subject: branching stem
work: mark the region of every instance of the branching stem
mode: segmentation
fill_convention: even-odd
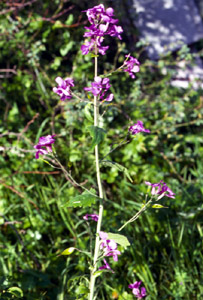
[[[99,237],[99,233],[101,230],[102,219],[103,213],[103,192],[100,173],[99,154],[99,149],[97,144],[95,147],[95,156],[96,170],[97,182],[99,193],[100,202],[99,209],[99,215],[97,225],[95,248],[93,262],[93,267],[91,271],[90,278],[90,289],[89,300],[93,300],[94,298],[94,292],[95,280],[96,278],[94,274],[96,272],[97,268],[97,264],[99,253],[99,248],[100,242]],[[94,96],[94,126],[98,126],[99,124],[99,105],[97,96]],[[98,77],[98,59],[97,54],[98,50],[95,42],[95,62],[94,77]]]

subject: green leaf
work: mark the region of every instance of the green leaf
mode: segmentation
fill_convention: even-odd
[[[85,207],[90,206],[95,203],[95,202],[98,197],[93,195],[92,196],[93,192],[95,194],[96,193],[94,189],[90,189],[91,194],[87,192],[88,191],[86,191],[80,195],[76,196],[77,197],[72,197],[69,201],[65,206],[66,207]]]
[[[70,41],[70,42],[64,45],[60,48],[60,53],[63,57],[64,56],[67,54],[74,44],[74,41]]]
[[[74,247],[71,247],[66,249],[60,254],[63,255],[69,255],[73,253],[75,249]]]
[[[16,287],[11,287],[6,291],[12,294],[16,297],[18,298],[22,298],[23,296],[23,292],[20,288]]]
[[[95,126],[91,125],[93,126],[88,126],[87,130],[89,131],[92,138],[92,144],[90,148],[90,149],[94,149],[93,148],[104,140],[105,134],[106,133],[103,129],[96,126]]]
[[[71,25],[73,23],[74,19],[73,14],[69,14],[69,15],[66,21],[65,22],[66,25]]]
[[[155,208],[169,208],[162,205],[158,204],[154,204],[150,207]]]
[[[62,25],[61,21],[57,20],[52,27],[54,29],[63,28],[63,23]]]
[[[117,243],[124,247],[130,246],[130,244],[126,236],[118,234],[110,233],[107,232],[108,236],[108,238],[113,240]]]
[[[93,122],[93,118],[90,110],[91,110],[92,103],[88,103],[85,107],[84,110],[85,115],[87,119],[91,122]]]
[[[126,168],[123,166],[115,162],[106,160],[105,161],[101,161],[101,164],[112,167],[112,166],[115,167],[120,171],[124,172],[124,173],[128,179],[132,182],[133,182],[132,178],[131,178],[129,173],[127,169],[128,168]]]

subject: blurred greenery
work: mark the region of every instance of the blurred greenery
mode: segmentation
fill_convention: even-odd
[[[44,161],[35,159],[33,146],[41,135],[56,134],[55,148],[61,162],[69,171],[75,180],[87,188],[97,190],[95,177],[94,154],[90,148],[92,140],[87,128],[92,125],[91,117],[92,107],[73,99],[62,103],[52,91],[57,76],[74,78],[76,85],[74,91],[84,98],[83,87],[88,86],[93,77],[93,67],[91,55],[82,56],[80,49],[83,39],[84,27],[87,23],[83,10],[90,6],[87,1],[32,0],[11,2],[5,1],[1,2],[0,19],[0,77],[1,81],[0,98],[0,161],[1,165],[0,174],[0,291],[1,299],[86,299],[89,271],[89,256],[75,250],[69,257],[59,255],[65,248],[74,247],[83,251],[92,251],[92,241],[95,231],[95,222],[88,223],[82,218],[85,213],[97,213],[98,201],[90,208],[67,208],[67,201],[81,194],[81,189],[74,186],[66,180],[60,169],[54,169]],[[111,78],[112,88],[115,98],[111,104],[104,104],[103,111],[102,125],[106,133],[105,139],[100,145],[100,156],[115,163],[101,165],[103,183],[106,194],[103,231],[117,233],[118,228],[139,210],[148,190],[143,181],[157,182],[163,179],[176,194],[176,199],[163,198],[161,202],[167,209],[149,209],[134,223],[127,226],[121,233],[126,235],[131,244],[124,252],[124,247],[118,246],[122,253],[117,264],[111,260],[110,264],[116,273],[103,273],[98,279],[98,290],[97,299],[134,299],[128,284],[141,279],[147,290],[147,300],[181,300],[203,300],[202,238],[203,234],[202,220],[203,168],[202,160],[203,148],[202,125],[203,101],[201,89],[193,90],[192,82],[187,89],[178,88],[171,84],[176,64],[182,61],[189,65],[193,63],[193,55],[185,45],[176,55],[169,53],[157,61],[150,61],[144,57],[143,46],[139,43],[134,47],[135,53],[130,53],[141,61],[141,70],[134,81],[125,73],[113,74]],[[123,42],[107,41],[113,45],[107,56],[100,58],[100,72],[121,65],[129,49],[124,35]],[[128,143],[118,148],[105,158],[105,156],[125,138],[129,127],[138,120],[142,120],[147,128],[151,130],[151,134],[140,134],[128,139]],[[116,163],[126,167],[118,169]],[[92,0],[91,6],[98,3]]]

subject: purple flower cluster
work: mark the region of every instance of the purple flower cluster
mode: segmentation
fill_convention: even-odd
[[[100,249],[104,250],[103,251],[103,256],[112,256],[114,261],[118,261],[118,255],[120,255],[121,254],[119,250],[117,250],[117,243],[113,240],[108,239],[108,234],[104,232],[100,232],[99,235],[101,239]],[[108,264],[104,258],[104,261],[105,265],[101,266],[98,270],[107,269],[111,270],[110,266]]]
[[[91,83],[91,87],[85,87],[84,90],[87,91],[91,92],[94,96],[98,96],[99,94],[100,100],[105,101],[112,101],[114,96],[112,93],[108,94],[108,96],[106,96],[106,92],[108,91],[111,86],[109,83],[109,79],[107,78],[103,78],[103,79],[99,77],[95,77],[94,80],[95,81]]]
[[[83,219],[87,221],[89,220],[89,217],[92,221],[93,219],[96,223],[98,221],[98,217],[100,217],[96,214],[85,214],[87,215],[83,216]]]
[[[155,184],[145,181],[145,184],[152,187],[151,194],[154,195],[158,195],[160,196],[156,199],[158,200],[165,196],[169,197],[170,198],[175,198],[174,195],[175,195],[172,191],[166,184],[162,179],[159,183],[153,183]]]
[[[128,72],[132,79],[133,78],[134,80],[135,76],[134,73],[135,73],[139,72],[140,68],[139,67],[140,63],[139,62],[136,58],[132,57],[133,56],[126,55],[127,58],[129,58],[129,60],[126,60],[124,63],[124,72]]]
[[[89,27],[85,27],[86,31],[84,35],[84,37],[90,38],[90,41],[86,41],[86,43],[85,44],[81,46],[82,54],[85,55],[97,48],[99,53],[103,55],[105,55],[106,51],[109,47],[110,46],[102,46],[102,43],[104,39],[104,36],[109,35],[113,37],[118,37],[120,40],[121,38],[120,34],[124,31],[123,30],[121,26],[117,26],[118,20],[114,18],[114,12],[113,8],[110,7],[106,9],[105,8],[103,4],[99,5],[85,11],[87,15],[89,21],[91,25]]]
[[[56,135],[47,135],[49,136],[44,136],[39,138],[39,140],[38,144],[34,146],[35,150],[36,148],[37,150],[35,157],[37,159],[39,158],[39,154],[44,155],[48,153],[48,152],[52,152],[52,145],[55,141],[55,139],[53,137]],[[46,149],[43,148],[45,147]]]
[[[70,88],[74,86],[74,80],[70,78],[65,78],[64,81],[61,77],[57,77],[55,80],[58,85],[58,87],[54,87],[53,90],[53,92],[57,94],[62,98],[59,98],[63,101],[67,99],[71,99],[72,97]]]
[[[132,291],[132,292],[139,300],[146,296],[146,291],[145,287],[141,287],[141,288],[140,290],[140,286],[142,282],[143,281],[138,281],[134,282],[135,283],[129,285],[128,287],[133,290]]]
[[[149,133],[151,131],[149,130],[144,128],[143,123],[143,122],[138,120],[137,123],[136,123],[129,128],[129,131],[134,135],[140,132],[145,132]]]

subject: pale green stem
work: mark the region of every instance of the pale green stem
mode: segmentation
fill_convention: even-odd
[[[91,271],[90,278],[90,289],[89,300],[93,300],[94,298],[94,294],[95,278],[96,280],[94,273],[96,272],[97,268],[97,262],[99,254],[99,249],[100,243],[99,232],[101,231],[101,227],[103,212],[103,193],[101,179],[100,173],[99,156],[99,152],[98,145],[96,145],[95,148],[95,155],[96,171],[97,181],[99,193],[100,202],[99,209],[99,215],[97,225],[96,237],[95,246],[94,256],[93,263],[93,267]],[[98,126],[99,124],[99,105],[98,101],[97,96],[94,96],[94,126]],[[95,64],[94,77],[98,76],[98,65],[97,52],[97,48],[95,45]]]
[[[135,221],[147,208],[152,201],[152,199],[150,199],[136,214],[123,225],[123,226],[118,229],[118,231],[120,231],[128,224]]]

